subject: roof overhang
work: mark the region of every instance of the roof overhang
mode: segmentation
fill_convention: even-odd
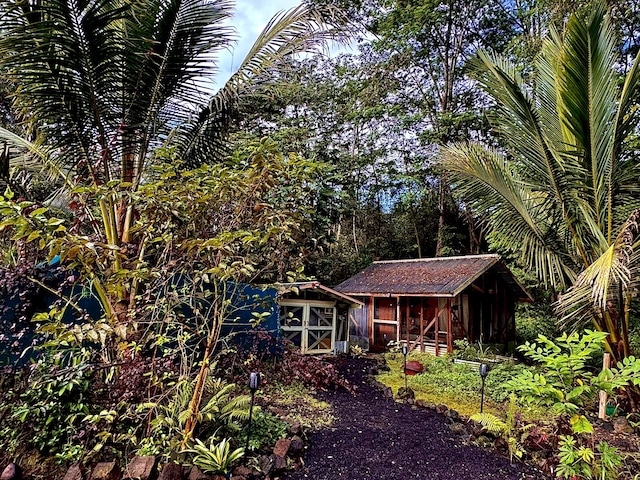
[[[278,291],[278,297],[291,292],[295,293],[306,290],[315,290],[320,291],[329,297],[349,304],[352,308],[361,308],[365,304],[347,294],[339,292],[323,285],[319,282],[315,281],[310,281],[308,282],[281,283],[275,285]]]

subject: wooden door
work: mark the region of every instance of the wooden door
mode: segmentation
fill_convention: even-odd
[[[280,320],[284,338],[300,348],[303,353],[332,353],[334,349],[335,339],[336,313],[335,302],[308,302],[280,301]]]

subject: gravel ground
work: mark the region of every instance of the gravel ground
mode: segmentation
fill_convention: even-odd
[[[367,377],[367,371],[373,364],[370,359],[347,359],[338,364],[340,371],[357,389],[355,397],[344,390],[324,393],[322,398],[332,405],[336,419],[331,428],[309,433],[304,467],[286,476],[286,480],[333,480],[337,479],[370,480],[441,479],[470,480],[495,479],[505,480],[526,479],[549,479],[545,475],[521,463],[510,464],[509,460],[495,453],[473,446],[463,444],[461,438],[452,432],[445,417],[429,409],[414,409],[410,405],[397,403],[372,386]]]

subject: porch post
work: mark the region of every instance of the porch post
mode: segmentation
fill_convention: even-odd
[[[372,295],[369,298],[369,303],[368,308],[369,312],[368,319],[368,325],[370,348],[372,348],[375,344],[375,336],[373,319],[374,311],[374,303],[375,299]]]
[[[447,310],[447,351],[450,355],[453,351],[453,339],[452,322],[451,299],[452,298],[448,297],[446,306]]]
[[[421,351],[423,354],[425,350],[424,345],[424,328],[425,330],[424,323],[424,297],[420,297],[420,312],[419,316],[420,326],[420,338]]]
[[[400,301],[401,297],[397,295],[396,300],[397,303],[396,308],[396,336],[395,340],[396,344],[399,344],[402,335],[401,334],[401,326],[402,328],[401,319],[401,310]]]

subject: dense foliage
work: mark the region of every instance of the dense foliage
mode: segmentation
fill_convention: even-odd
[[[638,104],[640,97],[640,6],[633,0],[523,0],[309,0],[274,17],[228,82],[214,88],[218,53],[233,42],[232,2],[207,0],[6,0],[0,5],[0,360],[13,363],[0,378],[0,450],[12,456],[36,452],[65,463],[146,453],[194,462],[208,472],[225,474],[241,456],[247,412],[246,377],[251,370],[266,374],[265,401],[255,418],[257,432],[249,447],[257,453],[282,436],[287,426],[268,411],[281,396],[299,419],[315,409],[327,422],[331,415],[302,392],[349,387],[329,361],[302,355],[262,334],[246,350],[221,341],[222,324],[245,313],[259,325],[266,300],[245,293],[243,285],[292,280],[306,274],[335,285],[375,260],[499,252],[539,302],[519,309],[517,323],[524,357],[542,364],[533,369],[507,362],[493,367],[486,384],[490,410],[506,404],[513,389],[537,406],[551,407],[564,418],[555,426],[564,439],[547,440],[537,424],[527,439],[513,400],[505,423],[491,422],[516,456],[535,441],[563,477],[613,476],[620,465],[613,450],[584,443],[590,427],[586,412],[597,389],[638,388],[633,350],[640,348],[640,317],[636,298],[639,265]],[[474,406],[481,380],[469,366],[424,357],[425,372],[409,381],[415,390]],[[601,376],[591,373],[586,361],[602,341],[619,363]],[[355,52],[297,57],[300,52],[317,53],[326,41],[360,36]],[[482,345],[457,344],[459,358],[489,359]],[[551,341],[559,331],[580,330],[590,324],[605,333],[567,334]],[[565,322],[556,325],[551,304],[560,299]],[[401,356],[387,357],[396,367]]]

